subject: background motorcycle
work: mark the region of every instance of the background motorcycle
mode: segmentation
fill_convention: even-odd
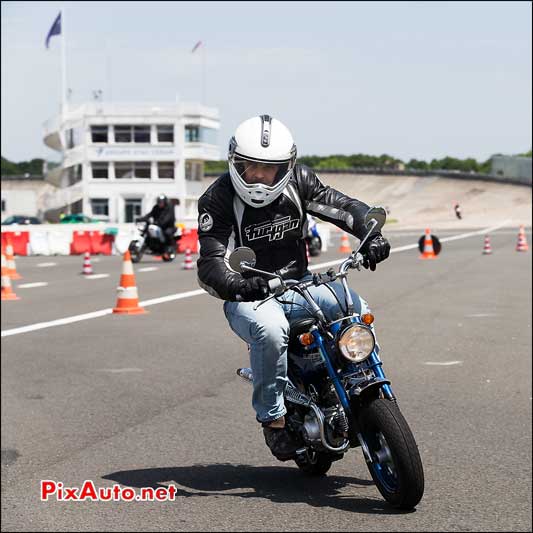
[[[147,221],[137,220],[136,225],[138,233],[138,237],[130,242],[129,249],[133,263],[137,263],[141,260],[142,256],[146,253],[153,255],[160,255],[164,261],[168,262],[173,261],[176,256],[176,235],[174,235],[173,244],[167,245],[164,233],[161,228],[153,223],[153,219],[151,216]]]
[[[312,217],[308,216],[308,228],[305,240],[308,246],[310,256],[316,256],[320,255],[322,248],[322,241],[318,229],[316,222]]]
[[[349,269],[360,269],[364,257],[358,252],[371,233],[384,225],[386,214],[382,208],[371,208],[367,214],[365,221],[368,232],[358,248],[341,265],[337,273],[333,268],[306,281],[283,280],[281,276],[255,269],[255,253],[247,247],[238,248],[230,255],[230,267],[239,272],[254,272],[271,278],[269,282],[272,295],[256,304],[255,309],[273,297],[283,302],[282,295],[292,290],[301,295],[307,302],[310,316],[291,325],[288,353],[288,384],[284,393],[287,427],[303,443],[294,460],[299,468],[310,475],[324,475],[329,469],[333,461],[340,460],[349,449],[360,446],[371,476],[383,497],[396,508],[411,509],[421,500],[424,490],[424,473],[416,442],[408,425],[401,412],[388,380],[384,374],[371,325],[375,317],[369,313],[361,315],[354,312],[354,306],[346,279]],[[341,280],[345,302],[338,301],[342,311],[342,318],[329,322],[307,289],[312,286],[327,285],[337,279]],[[249,382],[254,382],[251,368],[241,368],[236,372]]]

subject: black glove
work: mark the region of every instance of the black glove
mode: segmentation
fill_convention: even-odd
[[[364,258],[363,266],[373,271],[376,271],[376,264],[386,259],[390,253],[390,245],[386,238],[384,238],[381,234],[377,234],[367,240],[360,251]]]
[[[237,293],[241,298],[242,301],[250,302],[251,301],[262,300],[269,295],[269,287],[267,281],[258,275],[251,278],[243,279],[240,283]]]

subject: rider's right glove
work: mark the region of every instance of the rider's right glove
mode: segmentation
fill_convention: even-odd
[[[237,293],[243,301],[252,302],[250,301],[262,300],[269,295],[269,287],[267,281],[259,276],[253,276],[255,277],[243,279],[240,283]]]
[[[368,240],[367,240],[360,251],[364,258],[363,266],[373,271],[376,271],[376,264],[386,259],[390,253],[390,245],[387,239],[380,234],[377,234]]]

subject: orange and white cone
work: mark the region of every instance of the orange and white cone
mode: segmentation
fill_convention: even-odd
[[[8,275],[7,263],[5,255],[2,252],[1,257],[1,300],[19,300],[20,298],[16,296],[11,287],[11,280],[9,274]]]
[[[425,231],[424,247],[421,256],[420,254],[420,259],[436,259],[437,257],[435,253],[434,253],[432,236],[428,227]]]
[[[16,271],[16,264],[15,264],[13,248],[11,240],[9,236],[8,237],[7,244],[5,249],[6,253],[7,269],[8,274],[11,280],[18,280],[23,277]]]
[[[485,255],[492,254],[492,252],[489,235],[486,235],[485,238],[484,242],[484,246],[482,254]]]
[[[185,257],[184,261],[182,265],[182,269],[186,270],[190,270],[194,268],[194,265],[192,259],[191,251],[188,247],[185,252]]]
[[[523,225],[520,226],[520,227],[517,244],[516,249],[517,252],[524,252],[528,251],[529,247],[526,239],[525,230]]]
[[[148,312],[144,308],[140,307],[139,304],[137,289],[135,283],[135,277],[131,260],[131,256],[129,250],[124,253],[123,260],[123,267],[119,285],[117,289],[118,297],[116,307],[113,309],[113,313],[128,314],[139,314]]]
[[[93,274],[93,270],[92,268],[90,254],[89,252],[85,252],[84,259],[82,274],[86,275]]]
[[[349,253],[352,251],[347,233],[343,232],[341,239],[341,245],[339,249],[340,254],[341,253]]]

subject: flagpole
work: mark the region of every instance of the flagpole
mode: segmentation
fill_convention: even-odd
[[[62,45],[62,57],[61,61],[62,79],[62,89],[61,102],[62,114],[66,115],[67,111],[67,98],[66,57],[66,19],[65,10],[64,6],[61,10],[61,23]]]

